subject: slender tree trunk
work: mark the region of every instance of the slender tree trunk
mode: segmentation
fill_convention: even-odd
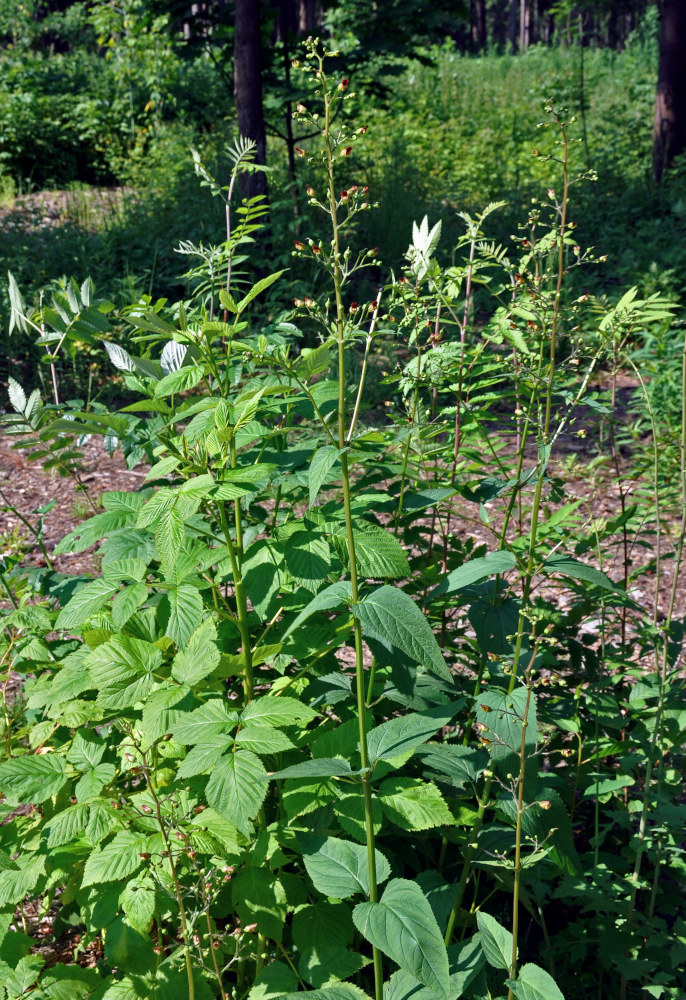
[[[486,5],[485,0],[475,0],[474,7],[473,38],[476,47],[480,50],[484,49],[487,41],[486,18]]]
[[[508,39],[510,46],[510,50],[514,53],[517,49],[517,31],[518,9],[518,0],[510,0],[509,6],[508,29]]]
[[[660,180],[664,170],[669,167],[675,157],[686,150],[686,0],[663,0],[661,13],[657,94],[653,130],[653,160],[656,179]]]
[[[262,164],[266,163],[266,137],[262,95],[260,9],[259,0],[235,0],[234,79],[234,89],[238,124],[240,135],[253,140],[257,146],[256,162]],[[247,198],[267,194],[266,176],[263,172],[247,173],[242,176],[242,195]]]
[[[527,0],[520,0],[520,10],[519,43],[520,51],[524,52],[528,49],[530,38],[530,22],[531,12]]]
[[[316,34],[318,30],[317,14],[316,7],[316,0],[298,0],[299,16],[298,30],[301,37],[306,37]]]

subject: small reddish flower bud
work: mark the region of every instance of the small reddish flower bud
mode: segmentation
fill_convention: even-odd
[[[314,189],[308,184],[306,188],[307,195],[310,197],[315,197],[316,193]]]
[[[368,251],[370,257],[375,257],[378,255],[379,249],[378,247],[374,247]]]
[[[378,307],[378,301],[376,300],[374,300],[370,303],[370,307],[373,309],[377,309]]]
[[[369,189],[369,187],[368,186],[364,186],[362,189],[362,194],[365,195],[368,193]]]
[[[313,299],[309,297],[305,297],[304,303],[307,308],[311,308],[315,306],[315,303]]]
[[[206,805],[198,805],[193,809],[194,814],[198,814],[202,812],[206,809]]]
[[[304,304],[303,300],[295,297],[294,301],[294,305],[298,308],[302,307]]]
[[[306,112],[306,107],[300,102],[298,102],[296,106],[298,112],[302,114]]]
[[[140,807],[141,811],[145,814],[151,814],[152,812],[152,808],[150,805],[146,804],[142,804]]]
[[[150,859],[151,856],[149,852],[142,852],[139,854],[139,858],[144,861]]]
[[[257,929],[258,926],[257,923],[252,923],[248,925],[247,925],[243,928],[243,932],[246,933],[254,933]]]
[[[343,78],[339,84],[338,88],[340,91],[344,91],[348,88],[349,84],[349,79],[347,78]]]
[[[313,254],[318,255],[321,253],[321,249],[319,246],[313,245],[311,249],[312,249]]]
[[[353,147],[351,146],[347,146],[341,153],[341,157],[345,157],[349,156],[352,152],[353,151]]]
[[[351,302],[349,309],[350,313],[353,314],[357,311],[358,307],[358,303],[356,302]]]
[[[539,804],[542,809],[547,810],[551,808],[551,804],[550,800],[542,800]]]
[[[292,67],[297,69],[301,66],[300,60],[294,58],[291,62]]]
[[[297,156],[301,157],[305,157],[306,153],[304,149],[300,147],[296,146],[294,150]]]
[[[369,126],[362,126],[364,127],[360,127],[356,130],[356,134],[360,135],[361,134],[365,134],[368,130]]]
[[[349,200],[349,194],[347,190],[342,190],[341,193],[340,199],[343,204]]]
[[[306,249],[305,244],[299,241],[294,241],[294,244],[295,248],[299,251],[303,251]]]

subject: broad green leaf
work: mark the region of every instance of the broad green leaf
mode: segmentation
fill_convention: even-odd
[[[209,737],[220,735],[227,735],[235,728],[239,721],[238,713],[229,709],[224,701],[217,699],[213,699],[191,712],[183,714],[172,727],[172,734],[174,741],[182,744],[189,745],[200,743]]]
[[[363,893],[369,896],[369,869],[366,846],[333,837],[322,837],[309,834],[301,834],[298,839],[303,849],[303,858],[308,874],[316,888],[323,896],[345,899],[356,893]],[[377,883],[382,884],[390,876],[390,867],[385,857],[377,850],[375,856]]]
[[[281,726],[287,726],[302,722],[306,723],[317,717],[317,713],[308,706],[294,698],[266,695],[252,700],[241,713],[241,721],[244,725],[248,722],[262,725]]]
[[[82,883],[82,887],[113,881],[121,881],[136,872],[143,862],[140,855],[146,852],[148,839],[147,835],[122,829],[110,842],[100,849],[93,851],[87,859]]]
[[[66,760],[80,770],[87,770],[99,764],[105,752],[106,744],[104,740],[94,732],[87,730],[80,730],[74,735]]]
[[[125,919],[118,917],[107,926],[105,934],[105,958],[109,965],[124,969],[131,973],[143,973],[151,970],[155,967],[156,961],[150,936],[136,929]]]
[[[191,636],[186,648],[178,652],[173,661],[171,674],[173,679],[183,684],[194,685],[212,673],[219,664],[221,654],[216,644],[217,632],[214,620],[210,617],[199,625]]]
[[[188,584],[183,584],[170,590],[163,598],[160,605],[160,612],[165,622],[165,634],[180,648],[185,647],[194,632],[200,624],[203,608],[202,596],[196,588]]]
[[[4,980],[3,986],[7,991],[7,996],[17,998],[22,996],[35,984],[41,970],[45,964],[46,960],[42,955],[28,955],[20,959],[10,973]]]
[[[450,984],[448,955],[436,919],[426,898],[417,884],[404,879],[394,879],[387,885],[380,902],[369,902],[358,904],[353,911],[353,920],[360,933],[375,946],[424,985],[432,989],[440,1000],[450,1000]]]
[[[128,922],[134,929],[142,933],[148,933],[150,929],[155,913],[155,884],[150,877],[143,875],[129,881],[123,889],[119,897],[119,901]]]
[[[22,804],[40,804],[58,793],[67,780],[64,759],[52,753],[13,757],[0,764],[0,787],[8,805],[15,806]]]
[[[462,785],[468,781],[475,781],[488,764],[488,755],[486,750],[445,743],[432,743],[420,749],[419,753],[425,765],[429,768],[451,778],[454,784]]]
[[[46,859],[45,855],[25,854],[19,856],[16,862],[17,868],[0,871],[0,909],[8,908],[12,909],[34,891],[40,877],[45,873]]]
[[[245,747],[258,754],[271,754],[283,752],[294,748],[292,741],[280,730],[268,725],[253,725],[249,724],[238,732],[235,739],[237,745]]]
[[[284,554],[286,566],[289,572],[300,585],[313,592],[327,577],[331,569],[330,549],[328,543],[321,533],[299,530],[289,537],[285,547]]]
[[[346,833],[362,843],[366,843],[366,820],[363,796],[357,791],[338,795],[334,807],[334,811],[340,825]],[[376,795],[372,799],[372,822],[375,835],[380,831],[383,821],[383,815],[380,803]]]
[[[148,587],[143,583],[137,583],[126,587],[117,594],[112,604],[112,621],[116,628],[121,629],[126,623],[139,609],[144,603],[148,596]]]
[[[367,734],[367,749],[370,765],[379,760],[391,760],[403,754],[409,754],[431,738],[437,731],[450,723],[459,709],[459,704],[444,706],[438,706],[422,712],[412,713],[392,719],[370,730]]]
[[[442,678],[451,681],[451,676],[439,646],[427,619],[409,595],[402,591],[389,585],[384,585],[373,591],[352,607],[353,614],[360,621],[363,632],[390,644],[399,649],[415,661],[429,668]]]
[[[534,964],[525,964],[519,971],[516,980],[507,979],[506,984],[518,1000],[564,1000],[564,996],[549,973]]]
[[[155,386],[155,399],[164,398],[173,394],[185,391],[194,387],[201,381],[204,373],[203,367],[194,365],[183,367],[164,376]]]
[[[549,573],[556,573],[596,585],[603,589],[623,593],[609,578],[606,574],[595,567],[568,556],[562,555],[552,555],[542,565],[542,571]]]
[[[298,989],[298,974],[284,962],[273,961],[261,971],[255,980],[248,996],[248,1000],[271,1000]]]
[[[258,932],[273,940],[280,943],[287,910],[286,895],[282,885],[274,874],[265,867],[244,867],[232,878],[232,896],[242,924],[258,923]]]
[[[364,993],[362,989],[350,983],[338,983],[338,984],[326,986],[319,989],[315,989],[307,992],[307,1000],[370,1000],[367,994]],[[304,994],[299,992],[297,993],[283,994],[279,1000],[302,1000]]]
[[[309,947],[301,954],[298,967],[301,978],[314,988],[326,987],[353,975],[369,963],[371,959],[345,948],[323,948]]]
[[[477,701],[477,721],[481,728],[482,738],[488,741],[488,750],[492,760],[511,770],[514,759],[519,757],[521,751],[523,722],[526,714],[525,752],[530,753],[534,751],[537,740],[536,706],[534,694],[531,694],[527,710],[527,689],[520,685],[510,693],[493,688],[479,695]]]
[[[297,629],[300,625],[314,614],[320,611],[329,610],[340,607],[350,602],[352,595],[351,584],[347,581],[339,581],[321,590],[296,617],[283,635],[284,639]]]
[[[268,780],[267,774],[260,760],[251,751],[239,749],[235,752],[223,757],[214,768],[207,785],[206,794],[208,803],[218,814],[226,819],[245,835],[250,835],[253,827],[252,820],[256,815],[266,795]]]
[[[210,734],[204,735],[202,741],[190,750],[181,764],[177,773],[180,781],[196,775],[206,773],[214,767],[233,742],[225,732],[224,734]]]
[[[488,963],[495,968],[506,969],[510,968],[513,956],[513,937],[511,933],[500,925],[490,914],[477,910],[477,924],[481,937],[482,948]]]
[[[303,907],[294,913],[292,920],[292,941],[301,953],[310,947],[345,947],[352,939],[355,931],[349,905],[343,902],[321,901]]]
[[[389,532],[382,528],[372,528],[364,531],[355,531],[354,535],[356,562],[359,574],[364,577],[371,578],[385,578],[396,579],[410,576],[411,572],[407,557],[398,539]]]
[[[341,450],[336,448],[332,445],[325,445],[316,450],[311,460],[308,473],[309,495],[309,507],[312,508],[322,486],[327,480],[327,476],[341,455]]]
[[[86,663],[92,684],[98,691],[97,703],[104,708],[118,710],[131,707],[151,693],[155,684],[154,673],[162,663],[162,652],[151,643],[125,635],[117,635],[112,640],[97,647],[86,659]]]
[[[89,807],[82,803],[78,803],[52,817],[43,829],[48,832],[47,847],[51,849],[64,845],[75,839],[82,834],[87,824]]]
[[[489,553],[484,557],[469,560],[461,566],[452,571],[435,587],[429,593],[427,600],[440,596],[453,593],[493,575],[504,573],[514,568],[516,564],[516,560],[513,554],[507,550],[498,550]]]
[[[116,770],[115,765],[110,763],[101,763],[95,767],[90,771],[86,772],[76,784],[73,792],[80,803],[99,795],[103,787],[111,782],[115,776]]]
[[[419,831],[441,826],[454,825],[454,819],[439,790],[433,783],[410,778],[394,777],[383,782],[379,788],[379,797],[382,808],[389,820],[404,829],[411,831]]]
[[[291,765],[272,774],[271,777],[278,779],[289,778],[326,777],[346,776],[351,774],[351,768],[348,762],[340,758],[318,758]]]
[[[108,599],[115,593],[118,588],[116,584],[109,583],[101,578],[81,587],[61,611],[55,624],[55,628],[59,630],[66,630],[80,625],[102,608]]]

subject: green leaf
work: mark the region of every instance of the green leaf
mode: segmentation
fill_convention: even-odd
[[[126,916],[128,923],[136,930],[145,934],[149,932],[155,913],[155,884],[147,875],[132,879],[126,884],[119,897],[119,902]]]
[[[154,394],[156,399],[164,398],[173,394],[185,391],[194,387],[200,382],[204,374],[204,367],[192,365],[194,366],[186,366],[164,376],[155,386],[155,392]]]
[[[14,997],[20,997],[35,984],[39,974],[44,965],[46,960],[43,956],[35,955],[29,955],[20,959],[10,973],[4,980],[3,986],[7,991],[7,996]]]
[[[322,534],[303,530],[299,530],[293,533],[288,539],[284,552],[286,567],[297,583],[314,593],[322,581],[326,579],[331,569],[330,549],[328,543]]]
[[[300,722],[306,723],[317,717],[317,713],[308,706],[293,698],[267,695],[252,700],[241,713],[241,723],[245,724],[250,721],[254,723],[275,726],[289,726]]]
[[[148,587],[143,583],[136,583],[125,588],[118,593],[112,603],[112,620],[115,627],[119,629],[123,627],[126,623],[138,610],[146,600],[148,596]]]
[[[97,647],[86,659],[86,663],[92,684],[98,691],[97,702],[104,708],[119,710],[129,708],[149,695],[155,686],[154,672],[158,669],[162,661],[162,652],[151,643],[125,635],[117,635],[112,640]]]
[[[438,788],[432,783],[410,778],[394,777],[382,783],[379,789],[379,797],[382,808],[389,820],[404,829],[411,831],[419,831],[441,826],[454,825],[454,819]]]
[[[210,737],[220,735],[226,736],[235,728],[239,721],[238,712],[228,709],[224,701],[217,699],[213,699],[191,712],[182,714],[172,727],[172,734],[175,742],[187,745],[197,744]]]
[[[139,869],[143,862],[139,854],[146,852],[148,839],[147,835],[123,830],[101,849],[93,851],[87,859],[82,883],[82,887],[113,881],[122,881]]]
[[[286,895],[282,885],[271,871],[263,867],[243,867],[232,880],[232,894],[242,925],[256,922],[260,933],[280,943],[287,910]]]
[[[55,624],[55,628],[59,630],[67,630],[80,625],[102,608],[105,602],[117,591],[118,587],[100,578],[81,587],[61,611]]]
[[[304,906],[295,912],[292,919],[292,934],[293,942],[300,952],[304,952],[308,947],[345,947],[354,936],[354,928],[349,905],[343,902],[321,901],[314,904]]]
[[[297,990],[298,978],[296,972],[283,962],[274,961],[261,971],[255,980],[248,996],[248,1000],[272,1000],[289,992]]]
[[[214,768],[207,785],[206,794],[208,803],[218,814],[226,819],[245,835],[250,835],[253,829],[252,820],[256,815],[266,795],[268,780],[267,774],[259,758],[249,751],[240,749],[222,758]]]
[[[58,793],[67,780],[64,759],[51,753],[37,755],[27,755],[11,758],[0,764],[0,788],[4,794],[6,803],[12,806],[23,804],[40,804]]]
[[[551,976],[544,970],[534,964],[528,963],[521,968],[516,979],[506,981],[506,986],[511,989],[517,1000],[564,1000],[564,996]]]
[[[451,676],[439,646],[427,619],[408,594],[389,585],[383,585],[352,606],[353,613],[360,622],[364,633],[396,647],[415,661],[434,671],[439,676],[450,681]]]
[[[420,756],[427,767],[451,778],[454,784],[460,786],[469,781],[475,781],[488,764],[488,755],[485,750],[472,747],[467,747],[444,743],[437,743],[428,745],[420,751]]]
[[[149,935],[145,934],[131,926],[125,919],[118,917],[107,926],[105,934],[105,958],[109,965],[124,969],[131,973],[142,973],[152,970],[156,963],[152,941]]]
[[[16,868],[0,872],[0,908],[4,909],[8,908],[12,909],[34,891],[40,877],[45,873],[46,859],[45,855],[25,854],[17,859]]]
[[[469,560],[461,566],[452,571],[435,587],[431,590],[427,598],[428,601],[439,596],[453,593],[493,575],[504,573],[514,568],[516,564],[516,560],[513,554],[507,550],[499,550],[489,553],[484,557]]]
[[[87,825],[89,807],[83,803],[78,803],[52,817],[47,823],[43,829],[49,833],[47,844],[49,850],[66,844],[80,836]]]
[[[191,636],[186,649],[179,651],[174,658],[171,674],[172,678],[182,684],[193,686],[213,672],[219,664],[221,654],[216,644],[217,632],[213,619],[209,617],[197,627]]]
[[[284,639],[297,629],[301,624],[318,611],[329,610],[340,607],[349,602],[352,598],[351,584],[347,581],[339,581],[321,590],[296,617],[284,634]]]
[[[317,449],[312,458],[308,472],[309,496],[309,507],[312,508],[322,486],[327,480],[327,476],[338,460],[343,451],[331,445],[326,445]]]
[[[301,954],[298,967],[301,978],[310,985],[316,988],[324,987],[345,979],[353,975],[370,962],[369,958],[345,948],[323,948],[309,947]]]
[[[394,879],[387,886],[380,902],[369,902],[358,904],[353,911],[353,920],[360,933],[375,946],[424,985],[432,989],[441,1000],[450,1000],[450,985],[448,956],[438,924],[429,904],[418,885],[405,879]]]
[[[187,644],[194,631],[198,628],[202,617],[203,605],[202,597],[199,591],[189,584],[184,584],[171,589],[163,598],[160,604],[160,612],[165,622],[165,633],[169,639],[182,649]]]
[[[240,314],[246,307],[253,300],[259,295],[273,284],[288,269],[282,269],[267,276],[259,280],[255,284],[238,303],[235,310]]]
[[[407,557],[398,539],[383,528],[373,528],[368,530],[354,532],[356,562],[359,574],[364,577],[371,578],[388,578],[395,579],[409,577],[411,572]]]
[[[195,746],[188,752],[177,773],[179,779],[184,780],[195,775],[207,773],[213,768],[233,742],[231,738],[225,734],[204,735],[202,742]]]
[[[537,740],[536,705],[533,692],[530,697],[527,714],[527,689],[521,686],[516,688],[510,693],[496,689],[491,689],[479,695],[476,714],[483,738],[489,741],[488,750],[493,762],[499,762],[503,769],[510,770],[521,752],[523,720],[526,713],[527,719],[525,742],[525,750],[532,753],[535,748]]]
[[[603,589],[623,593],[617,585],[611,581],[607,575],[595,567],[565,555],[553,555],[548,558],[541,568],[543,572],[556,573],[596,585]]]
[[[367,994],[364,993],[362,989],[350,983],[338,983],[338,984],[312,990],[307,992],[307,1000],[370,1000]],[[303,993],[296,993],[283,994],[278,1000],[303,1000]]]
[[[358,892],[369,895],[369,870],[366,846],[333,837],[322,837],[310,834],[301,834],[298,839],[303,849],[303,858],[306,869],[316,889],[324,896],[345,899]],[[390,876],[390,867],[385,857],[379,851],[375,851],[376,872],[378,885],[383,882]]]
[[[481,911],[477,911],[477,924],[481,937],[481,944],[487,961],[493,967],[507,970],[511,966],[513,954],[513,937],[511,933],[500,925],[491,915]]]
[[[370,766],[379,760],[392,760],[400,755],[411,754],[418,747],[430,739],[437,731],[450,723],[461,706],[457,703],[446,706],[438,706],[422,712],[412,713],[392,719],[370,730],[367,734],[367,748]]]
[[[351,767],[348,762],[340,758],[318,758],[289,766],[272,774],[271,777],[278,779],[287,778],[326,777],[347,776],[351,774]]]
[[[262,726],[256,725],[249,725],[239,731],[235,740],[236,744],[247,748],[258,754],[271,754],[283,752],[294,748],[292,741],[280,730],[267,725]]]

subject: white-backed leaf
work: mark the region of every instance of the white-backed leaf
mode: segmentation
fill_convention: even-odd
[[[118,344],[108,341],[103,341],[110,360],[113,365],[120,370],[128,372],[134,372],[136,367],[133,359],[127,351]]]
[[[166,375],[178,370],[182,367],[186,355],[187,349],[186,345],[181,344],[176,341],[172,340],[166,343],[162,351],[160,361],[162,372]]]

